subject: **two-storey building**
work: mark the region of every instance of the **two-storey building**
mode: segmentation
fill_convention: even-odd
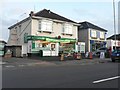
[[[9,27],[10,31],[10,33],[8,41],[8,45],[20,45],[22,48],[21,54],[22,56],[24,55],[28,56],[26,55],[37,53],[39,54],[42,49],[43,56],[58,56],[59,52],[61,51],[68,52],[77,51],[77,47],[76,42],[77,42],[78,30],[77,28],[79,24],[71,20],[57,14],[49,10],[44,9],[36,13],[32,12],[31,12],[29,17]]]
[[[107,46],[106,45],[106,34],[107,30],[106,30],[91,23],[85,21],[85,22],[78,23],[81,24],[78,28],[78,41],[81,42],[85,42],[85,51],[88,52],[92,52],[101,47]]]
[[[116,38],[115,40],[115,35],[113,35],[107,38],[107,48],[111,50],[112,51],[116,48],[120,48],[120,34],[116,34]]]
[[[5,52],[5,48],[6,42],[4,40],[0,40],[0,56],[4,56]]]

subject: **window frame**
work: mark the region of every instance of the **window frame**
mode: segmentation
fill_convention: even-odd
[[[38,31],[49,32],[53,32],[53,21],[51,20],[39,20],[38,23]]]
[[[73,25],[69,23],[64,23],[62,29],[62,33],[65,34],[72,35],[73,33]],[[66,28],[67,28],[67,29],[66,30]],[[70,30],[71,30],[71,31],[70,32]]]

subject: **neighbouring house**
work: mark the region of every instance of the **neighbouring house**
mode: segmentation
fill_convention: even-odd
[[[105,47],[106,45],[106,36],[107,30],[104,29],[89,22],[85,21],[86,22],[82,22],[78,23],[81,25],[78,27],[78,41],[81,42],[85,42],[85,51],[88,52],[92,52],[101,47]]]
[[[49,10],[45,9],[44,9],[40,11],[36,13],[35,13],[31,11],[31,12],[27,18],[9,27],[10,33],[8,41],[8,46],[11,47],[9,46],[13,47],[11,46],[17,47],[17,46],[21,47],[21,56],[28,56],[32,54],[35,54],[45,56],[58,56],[60,52],[64,51],[64,53],[72,52],[73,51],[77,51],[77,44],[78,28],[79,24],[71,20],[57,14]]]
[[[120,34],[116,34],[116,41],[115,39],[115,35],[113,35],[107,38],[107,47],[113,51],[115,48],[116,45],[116,48],[120,48]]]
[[[6,42],[4,40],[0,40],[0,56],[4,56],[5,52],[5,48]]]

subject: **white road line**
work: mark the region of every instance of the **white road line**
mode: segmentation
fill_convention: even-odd
[[[114,76],[116,77],[106,78],[108,79],[103,79],[95,81],[93,81],[94,85],[96,83],[98,83],[110,80],[116,79],[120,78],[120,76]]]
[[[9,66],[4,66],[7,67],[16,67],[11,65]]]

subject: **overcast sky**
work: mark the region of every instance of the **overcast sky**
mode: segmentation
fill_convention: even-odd
[[[18,1],[12,0],[2,0],[4,1],[0,1],[0,35],[0,39],[7,41],[9,37],[9,32],[8,27],[12,25],[18,21],[19,21],[29,16],[30,11],[32,11],[37,12],[45,8],[48,9],[49,9],[55,13],[56,13],[72,20],[78,22],[87,21],[99,26],[107,30],[108,30],[108,32],[107,37],[108,37],[114,34],[113,23],[113,5],[112,0],[66,0],[62,0],[55,2],[55,0],[43,0],[45,1],[39,0],[22,0]],[[118,1],[120,0],[115,0],[116,10],[116,27],[118,26],[117,21],[118,23]]]

